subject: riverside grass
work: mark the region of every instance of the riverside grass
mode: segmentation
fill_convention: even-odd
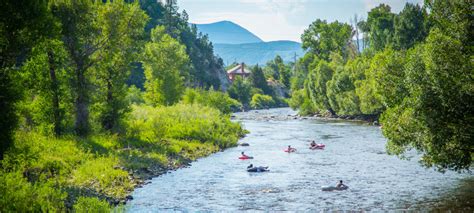
[[[230,121],[230,115],[222,113],[216,109],[195,104],[179,104],[168,107],[154,107],[134,105],[130,114],[126,121],[127,125],[127,135],[94,134],[86,138],[79,138],[72,136],[64,136],[59,138],[49,137],[34,131],[16,131],[14,145],[5,155],[0,172],[0,209],[5,212],[24,211],[61,211],[74,210],[78,212],[85,212],[95,209],[107,211],[120,201],[124,201],[126,197],[143,179],[139,171],[152,171],[157,168],[163,171],[180,167],[190,161],[228,147],[235,146],[238,139],[246,133],[239,124]],[[160,174],[156,172],[148,175]]]

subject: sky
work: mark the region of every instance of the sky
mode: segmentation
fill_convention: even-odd
[[[300,42],[300,36],[309,25],[318,18],[331,22],[336,20],[343,22],[350,23],[356,14],[360,17],[366,18],[369,10],[382,3],[390,5],[393,12],[397,13],[402,10],[406,2],[422,4],[423,0],[177,0],[180,10],[186,10],[189,16],[189,22],[199,24],[228,20],[240,25],[253,33],[265,41],[286,40],[290,40]]]

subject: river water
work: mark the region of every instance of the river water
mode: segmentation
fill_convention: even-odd
[[[319,119],[294,119],[296,112],[287,108],[253,111],[235,114],[235,122],[241,122],[250,133],[239,141],[249,143],[248,147],[241,146],[228,149],[192,163],[190,167],[171,172],[153,179],[151,183],[135,190],[132,195],[134,199],[127,204],[127,212],[150,212],[173,211],[185,212],[208,211],[283,211],[384,210],[442,210],[451,209],[472,212],[474,208],[474,182],[472,174],[461,174],[453,172],[440,173],[431,169],[422,168],[418,162],[419,155],[413,151],[406,155],[412,160],[403,160],[386,154],[385,149],[386,140],[378,127],[358,122],[348,121],[331,121]],[[341,179],[350,188],[345,191],[321,191],[322,186],[334,185]],[[248,173],[245,168],[251,163],[257,166],[269,166],[270,172],[260,173]],[[327,146],[324,150],[308,150],[308,140],[314,140]],[[238,160],[241,151],[255,158],[252,160]],[[289,145],[298,149],[297,153],[287,153],[282,151]]]

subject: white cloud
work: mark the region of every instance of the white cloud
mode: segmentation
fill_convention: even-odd
[[[267,12],[270,12],[282,14],[294,14],[305,10],[305,4],[310,0],[240,0],[241,3],[252,4]]]
[[[397,12],[397,13],[402,10],[407,2],[415,4],[418,4],[423,5],[423,0],[410,0],[406,1],[398,0],[363,0],[365,8],[369,11],[373,8],[383,3],[383,4],[387,4],[391,7],[392,11],[393,12]]]

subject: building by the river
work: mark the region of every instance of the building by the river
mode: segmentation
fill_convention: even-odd
[[[235,78],[236,76],[240,76],[243,78],[245,78],[249,76],[251,72],[251,71],[246,68],[244,63],[242,63],[228,70],[227,71],[227,75],[230,81],[232,82]]]

